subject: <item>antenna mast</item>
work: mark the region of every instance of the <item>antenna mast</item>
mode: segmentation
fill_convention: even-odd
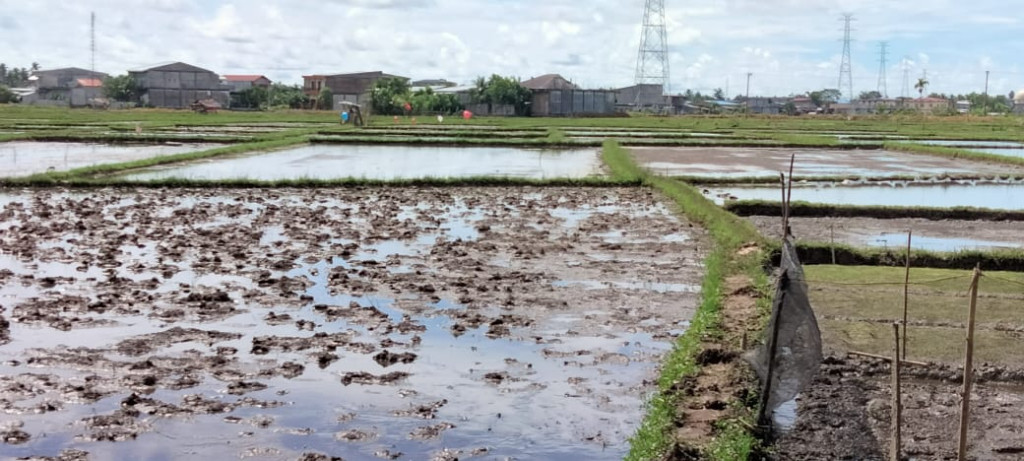
[[[661,85],[663,94],[670,92],[670,70],[664,0],[646,0],[640,43],[638,54],[635,77],[635,82],[638,86],[637,99],[637,105],[639,105],[641,92],[639,86],[645,84],[654,84]]]
[[[841,19],[844,21],[844,45],[842,61],[840,68],[839,82],[836,88],[842,92],[845,83],[846,95],[850,100],[854,100],[852,80],[852,59],[851,55],[852,29],[853,14],[849,13],[845,13]]]

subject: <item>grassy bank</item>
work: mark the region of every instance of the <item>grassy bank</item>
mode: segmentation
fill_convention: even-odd
[[[912,218],[935,220],[997,221],[1024,221],[1024,211],[960,207],[948,208],[926,207],[857,206],[822,204],[803,202],[792,202],[790,216],[812,218],[828,217],[839,218],[868,218],[889,219]],[[782,203],[769,201],[735,201],[724,204],[724,209],[739,216],[780,216]]]
[[[885,149],[890,150],[919,154],[923,154],[948,158],[969,160],[1019,166],[1024,166],[1024,158],[1020,157],[1005,156],[974,151],[958,148],[903,142],[888,142],[884,144]]]
[[[903,267],[905,263],[906,249],[860,248],[842,244],[833,245],[825,242],[801,242],[797,248],[802,262],[807,265],[833,265],[833,251],[835,255],[834,264],[842,266],[860,266]],[[912,250],[911,255],[911,266],[941,269],[954,269],[969,270],[979,265],[992,270],[1024,272],[1024,250],[963,251],[955,252],[937,252],[922,250]],[[772,260],[777,265],[780,254],[775,251]]]
[[[725,288],[727,278],[738,275],[749,276],[752,284],[768,284],[762,268],[763,253],[756,250],[744,253],[739,250],[747,244],[760,242],[760,236],[751,224],[723,210],[707,199],[695,187],[670,179],[650,175],[633,161],[627,150],[614,141],[605,141],[603,156],[614,177],[621,180],[638,179],[661,192],[676,204],[689,220],[706,228],[713,241],[713,249],[705,261],[705,271],[699,308],[690,326],[663,361],[656,394],[648,402],[647,413],[638,431],[631,439],[631,450],[626,459],[632,461],[664,459],[669,453],[683,451],[719,460],[745,459],[758,448],[758,442],[748,429],[753,419],[750,409],[741,402],[732,402],[731,417],[719,421],[712,441],[697,445],[678,440],[673,431],[684,415],[679,412],[687,398],[681,385],[685,380],[694,379],[700,374],[699,354],[710,347],[738,351],[741,333],[723,324],[723,310],[727,294]]]

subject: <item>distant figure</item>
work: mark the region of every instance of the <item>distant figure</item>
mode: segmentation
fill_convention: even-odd
[[[341,122],[343,125],[348,123],[350,118],[350,115],[348,111],[342,111],[340,115],[341,117]]]
[[[443,115],[438,115],[437,118],[437,120],[439,124],[443,124],[444,120],[444,119]]]

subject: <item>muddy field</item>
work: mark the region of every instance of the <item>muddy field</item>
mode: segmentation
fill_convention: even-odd
[[[912,241],[914,249],[937,251],[986,250],[1024,247],[1024,226],[1018,222],[974,221],[911,219],[837,218],[790,218],[790,227],[798,240],[813,242],[831,242],[834,233],[835,243],[862,247],[877,247],[895,249],[905,249],[908,230],[913,230],[915,237]],[[754,224],[763,235],[771,236],[780,234],[778,217],[754,216],[746,218]]]
[[[548,189],[459,189],[312,191],[286,190],[195,190],[5,191],[0,197],[0,410],[0,458],[65,455],[70,460],[89,452],[91,459],[291,459],[323,453],[350,459],[621,459],[640,418],[662,355],[685,329],[696,305],[704,247],[702,233],[673,215],[651,192],[637,189]]]
[[[798,399],[800,416],[791,430],[780,437],[775,460],[884,460],[888,458],[891,429],[891,384],[888,363],[831,358],[827,360],[814,384]],[[924,460],[955,460],[959,437],[959,416],[962,375],[958,369],[939,366],[906,368],[902,387],[904,423],[902,427],[903,459]],[[1024,455],[1024,388],[1021,384],[1024,372],[982,366],[978,382],[973,388],[969,454],[971,460],[1020,460]]]
[[[678,176],[735,177],[777,177],[780,171],[788,171],[791,157],[796,154],[795,176],[864,176],[873,177],[903,175],[933,176],[946,174],[991,176],[1012,174],[1024,176],[1024,168],[1010,166],[880,150],[873,150],[805,148],[801,149],[720,147],[716,148],[675,147],[667,148],[655,147],[645,148],[629,148],[638,163],[660,174]]]

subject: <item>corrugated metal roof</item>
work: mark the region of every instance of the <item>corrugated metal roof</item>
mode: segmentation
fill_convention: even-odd
[[[103,86],[102,80],[93,78],[80,78],[76,80],[77,86],[94,88]]]
[[[261,79],[261,78],[266,79],[269,81],[270,79],[262,75],[223,75],[222,78],[227,81],[236,82],[252,82]]]
[[[183,72],[206,72],[213,73],[212,71],[182,62],[166,62],[143,68],[129,70],[132,72],[164,71],[167,71],[176,72],[174,71]]]
[[[548,74],[521,82],[521,85],[526,88],[532,90],[566,90],[579,89],[577,85],[574,84],[558,74]]]

